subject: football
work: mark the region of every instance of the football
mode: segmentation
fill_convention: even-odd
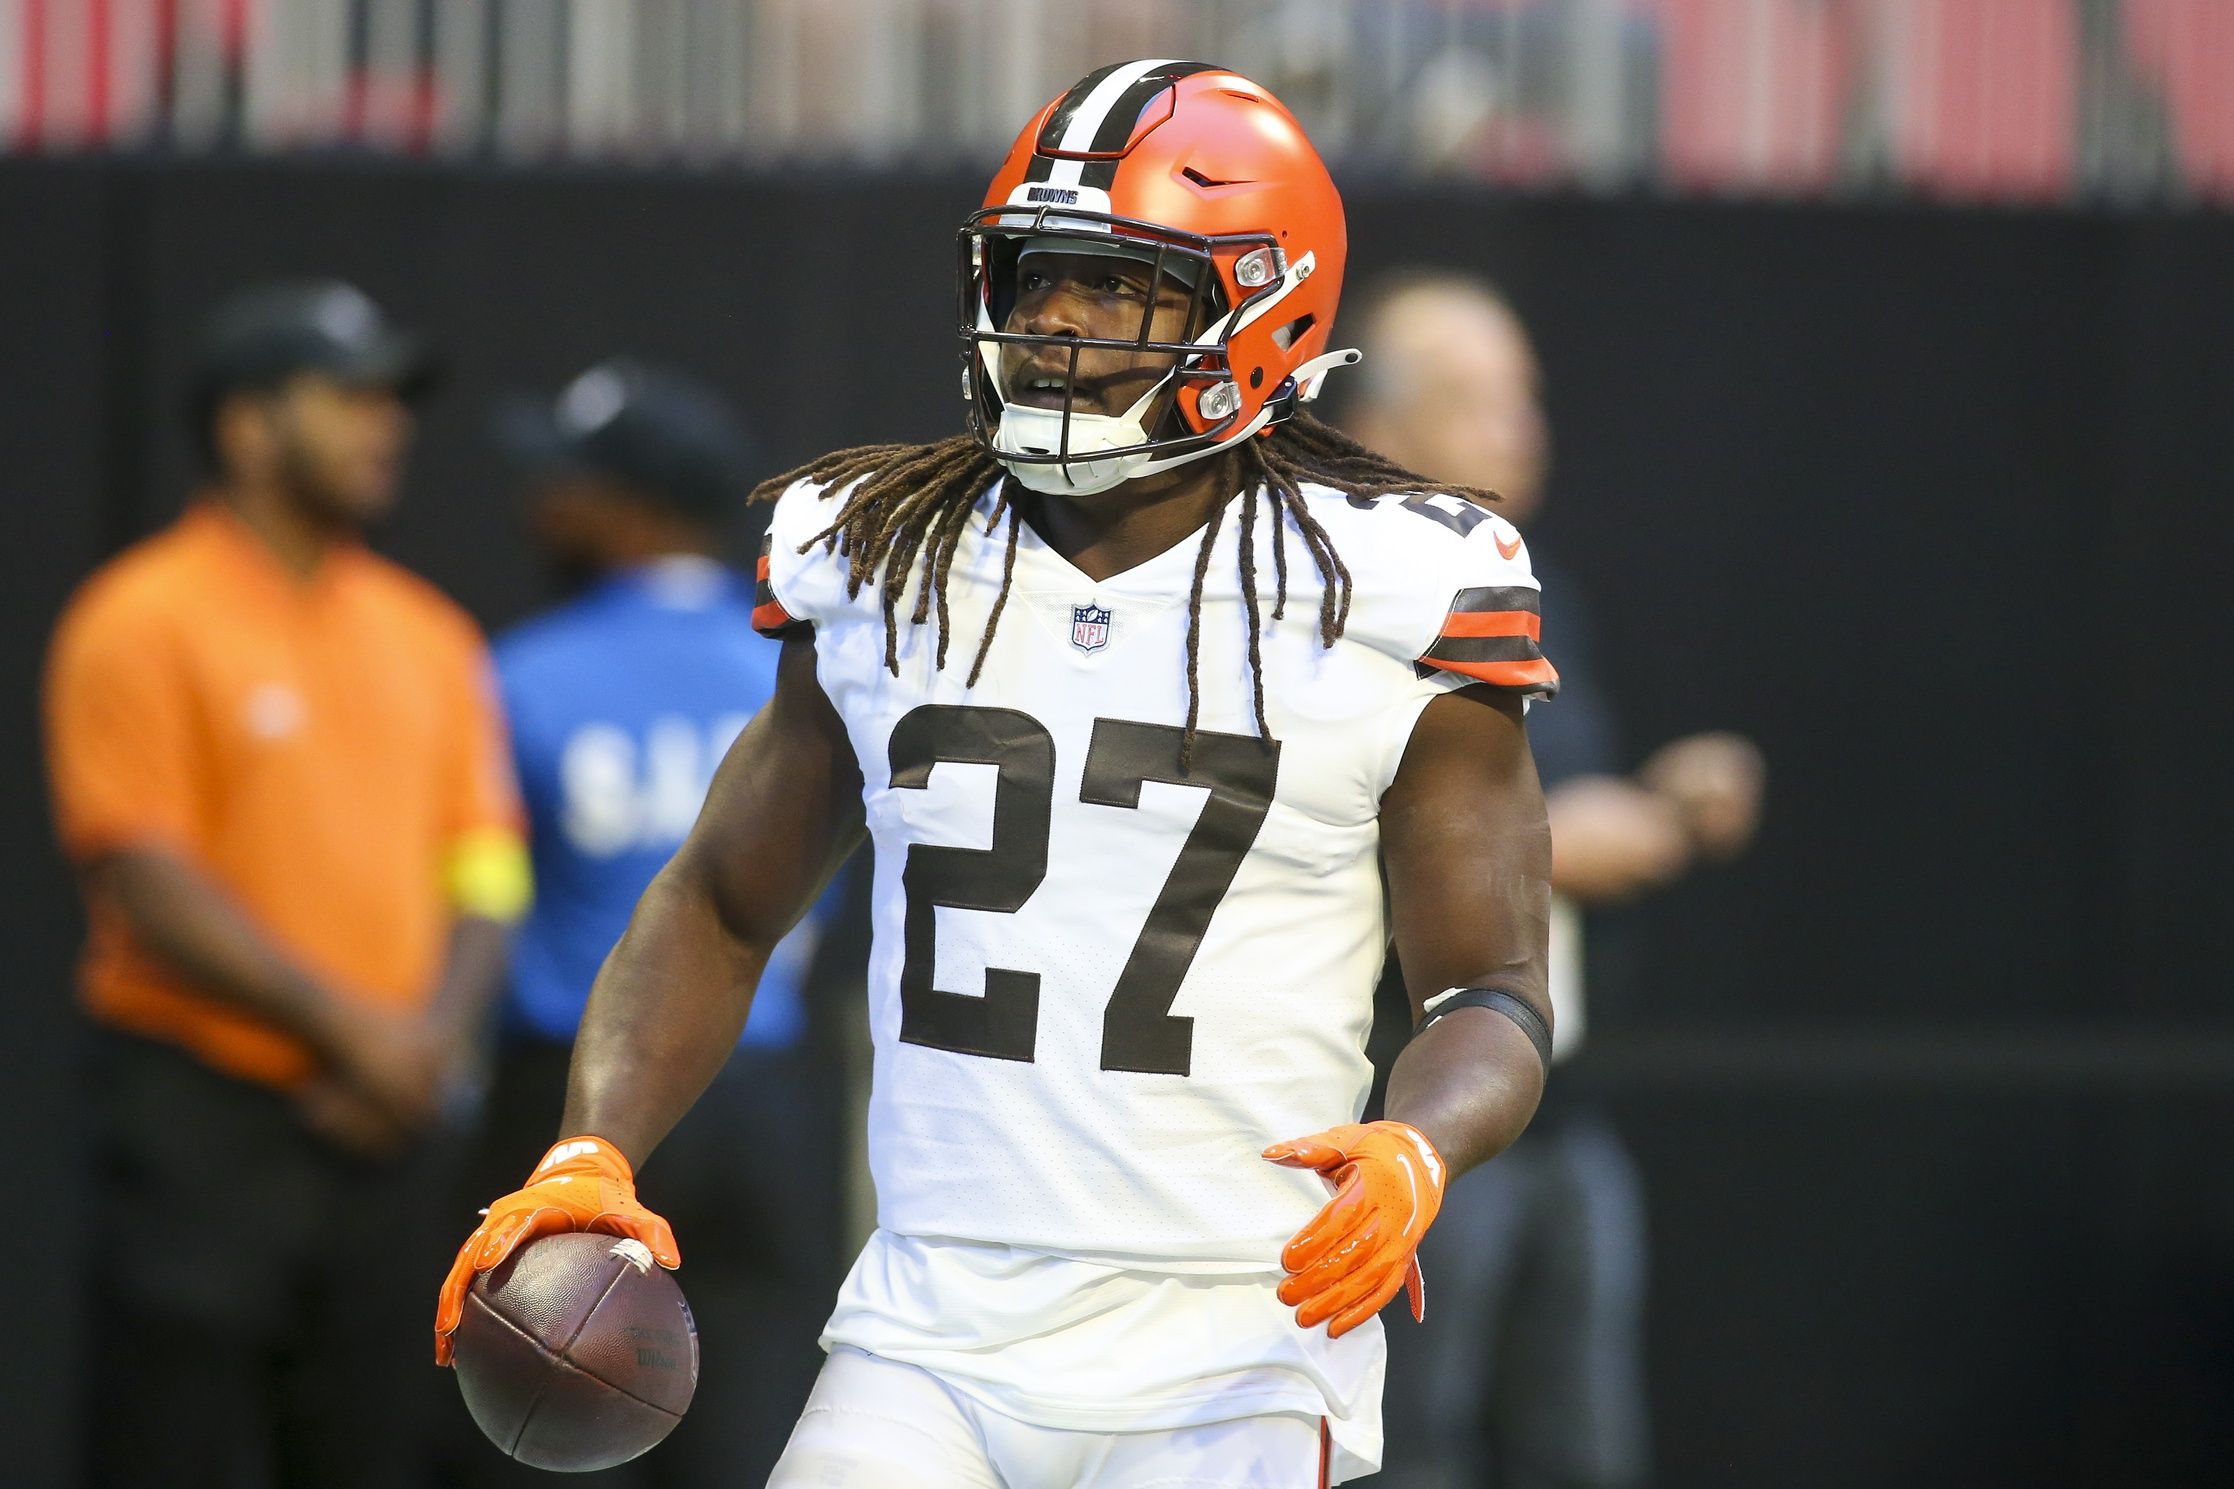
[[[698,1372],[698,1340],[688,1306],[674,1278],[635,1240],[591,1233],[568,1233],[535,1239],[474,1280],[455,1337],[454,1365],[464,1400],[477,1425],[501,1451],[526,1464],[553,1471],[580,1472],[606,1468],[636,1458],[667,1437],[692,1399]]]

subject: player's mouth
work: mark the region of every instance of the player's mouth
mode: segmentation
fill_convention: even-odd
[[[1009,402],[1020,406],[1059,411],[1071,402],[1073,385],[1065,376],[1045,373],[1028,373],[1016,381],[1010,392]],[[1074,407],[1074,412],[1094,412],[1091,399],[1080,389],[1080,395]]]

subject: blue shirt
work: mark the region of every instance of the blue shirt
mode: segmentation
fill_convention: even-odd
[[[507,1031],[571,1042],[597,969],[625,928],[639,896],[689,833],[717,766],[736,735],[774,691],[780,648],[752,631],[752,585],[712,560],[680,557],[622,573],[568,604],[518,626],[493,647],[531,834],[536,899],[514,938],[506,1017]],[[805,1032],[799,986],[814,945],[818,917],[811,915],[779,947],[762,975],[742,1044],[787,1048]]]

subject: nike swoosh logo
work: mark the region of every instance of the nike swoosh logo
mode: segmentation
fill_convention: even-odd
[[[536,1173],[540,1174],[574,1158],[597,1152],[599,1145],[593,1141],[577,1140],[556,1146],[537,1167]]]
[[[1517,534],[1509,544],[1501,535],[1493,532],[1493,540],[1498,551],[1505,560],[1512,560],[1518,557],[1522,548],[1522,541]]]

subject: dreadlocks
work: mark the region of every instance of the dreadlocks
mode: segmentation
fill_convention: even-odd
[[[848,597],[856,596],[880,569],[886,666],[898,675],[898,609],[920,558],[923,576],[908,622],[920,626],[936,615],[936,666],[944,669],[950,640],[946,580],[971,512],[1002,469],[992,454],[966,433],[924,445],[885,444],[838,451],[764,481],[752,492],[753,501],[772,501],[801,479],[836,490],[857,482],[831,523],[801,546],[802,553],[817,542],[848,559]],[[1498,500],[1491,492],[1427,480],[1303,412],[1258,438],[1245,440],[1228,456],[1240,505],[1239,569],[1248,616],[1247,642],[1258,736],[1269,741],[1262,674],[1260,609],[1254,540],[1259,500],[1273,504],[1274,621],[1283,617],[1287,595],[1286,532],[1291,523],[1322,578],[1318,631],[1323,646],[1332,646],[1347,625],[1351,577],[1322,525],[1311,515],[1301,489],[1304,482],[1327,486],[1357,501],[1424,491],[1447,492],[1485,504]],[[1199,663],[1202,595],[1225,508],[1221,505],[1208,522],[1200,542],[1189,603],[1186,658],[1189,703],[1181,756],[1182,770],[1190,767],[1200,708]],[[1021,517],[1006,484],[988,525],[1008,522],[1001,584],[975,653],[966,683],[976,685],[1011,588]]]

